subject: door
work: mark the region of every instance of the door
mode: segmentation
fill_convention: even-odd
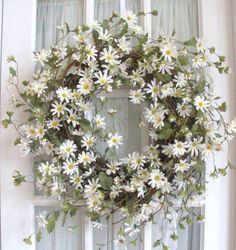
[[[140,20],[141,25],[153,38],[162,31],[170,35],[175,27],[178,39],[185,40],[199,34],[199,14],[200,6],[196,0],[94,0],[6,0],[3,5],[2,75],[1,96],[1,111],[3,115],[10,107],[11,89],[7,82],[8,76],[8,66],[5,59],[10,55],[14,55],[19,64],[19,74],[21,79],[30,79],[33,71],[33,61],[32,52],[39,49],[46,48],[57,39],[56,27],[65,21],[72,25],[100,20],[110,15],[112,10],[116,10],[121,15],[128,9],[137,12],[142,10],[147,12],[153,9],[159,9],[158,17],[153,17],[148,16]],[[23,158],[18,148],[13,145],[16,135],[13,129],[9,131],[1,130],[1,225],[2,223],[1,234],[2,250],[9,250],[33,249],[42,250],[73,250],[80,249],[93,250],[98,249],[99,243],[104,244],[113,239],[114,232],[118,229],[112,225],[112,221],[104,221],[105,228],[101,231],[92,227],[90,221],[83,216],[84,208],[63,227],[58,224],[55,231],[49,235],[43,232],[43,240],[39,243],[33,242],[32,246],[25,245],[21,240],[37,229],[36,217],[38,213],[45,210],[49,211],[60,205],[57,201],[43,197],[35,188],[34,179],[32,170],[34,163],[34,159],[29,157]],[[203,226],[195,223],[192,227],[180,232],[180,240],[171,243],[172,249],[187,250],[198,250],[203,249]],[[132,247],[128,249],[137,249],[150,250],[159,248],[153,248],[153,244],[157,238],[158,232],[158,224],[153,223],[146,226],[142,232],[142,239],[136,247]],[[137,114],[142,110],[134,110],[128,106],[126,90],[122,90],[109,97],[115,108],[126,110],[126,117],[120,117],[124,124],[129,119],[128,112]],[[11,177],[12,172],[16,169],[31,177],[31,183],[24,184],[19,188],[14,187]],[[140,131],[142,140],[137,143],[141,146],[145,143],[145,131]],[[102,249],[117,249],[113,243]],[[124,126],[123,133],[129,129],[129,122]],[[194,209],[202,209],[201,201]],[[19,113],[16,118],[19,122],[23,118]],[[118,219],[114,216],[113,222]],[[134,130],[131,126],[130,131]]]

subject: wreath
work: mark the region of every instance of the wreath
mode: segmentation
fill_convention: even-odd
[[[202,221],[203,215],[194,213],[190,208],[204,193],[205,188],[204,177],[206,173],[205,160],[208,156],[222,150],[224,143],[230,141],[236,131],[236,120],[226,124],[222,115],[226,110],[226,103],[220,101],[220,97],[213,95],[214,86],[206,69],[215,67],[221,73],[229,73],[230,69],[224,65],[225,57],[216,54],[215,48],[206,48],[201,38],[193,38],[185,42],[176,41],[174,31],[170,38],[161,33],[156,39],[150,39],[137,24],[139,17],[145,13],[134,14],[128,11],[124,16],[120,17],[114,11],[110,18],[103,21],[77,27],[71,30],[67,24],[58,28],[61,33],[61,37],[57,44],[34,54],[37,69],[32,80],[19,83],[17,62],[13,56],[7,59],[12,65],[10,69],[10,83],[16,87],[20,98],[14,98],[13,106],[27,112],[27,120],[22,124],[16,124],[11,111],[7,112],[7,118],[1,122],[7,128],[11,123],[20,135],[14,143],[20,146],[25,154],[33,154],[36,160],[35,171],[37,186],[45,195],[56,197],[62,201],[63,207],[51,213],[42,213],[37,216],[40,227],[46,227],[49,232],[53,231],[56,222],[61,214],[74,216],[83,202],[87,205],[86,215],[90,218],[94,226],[100,226],[102,217],[111,215],[118,211],[122,213],[123,221],[128,224],[128,230],[120,229],[115,240],[117,244],[124,246],[129,242],[128,237],[137,233],[136,240],[130,241],[133,245],[141,234],[139,228],[153,219],[155,214],[162,214],[163,219],[173,226],[170,237],[177,240],[177,226],[183,227],[192,222],[191,215],[198,221]],[[149,144],[139,152],[130,153],[124,158],[119,158],[119,148],[123,146],[123,139],[115,124],[118,110],[107,108],[106,104],[110,93],[121,88],[129,89],[129,102],[135,105],[141,105],[144,110],[140,118],[139,126],[148,128]],[[210,176],[225,175],[230,163],[224,168],[218,168],[213,162]],[[28,179],[17,170],[13,175],[14,182],[17,186]],[[168,249],[163,232],[153,246],[161,245],[164,249]],[[36,234],[36,239],[41,240],[41,228]],[[114,121],[113,126],[107,123],[108,116]],[[25,242],[31,244],[31,236]],[[156,10],[148,14],[157,15]],[[105,107],[107,115],[103,116]],[[98,145],[103,145],[103,151]]]

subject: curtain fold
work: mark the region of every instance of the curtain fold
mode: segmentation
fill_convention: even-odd
[[[164,32],[165,34],[170,36],[175,28],[176,34],[176,38],[180,40],[187,40],[193,37],[198,35],[198,5],[197,0],[152,0],[152,9],[156,9],[158,11],[158,15],[152,17],[152,27],[153,25],[152,34],[152,38],[156,38],[160,32]]]
[[[75,26],[83,23],[83,0],[38,0],[37,5],[37,10],[36,33],[36,51],[37,51],[43,48],[47,49],[51,45],[56,43],[59,37],[59,31],[56,31],[56,27],[64,24],[64,22],[67,22],[71,28],[75,27]]]

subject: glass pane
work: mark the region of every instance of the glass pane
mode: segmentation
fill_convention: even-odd
[[[135,13],[137,13],[141,11],[141,0],[126,0],[126,8],[127,10],[131,10]]]
[[[130,153],[134,152],[134,151],[138,152],[142,152],[142,131],[139,125],[141,118],[142,111],[140,105],[133,104],[129,101],[127,97],[114,97],[106,99],[108,100],[103,107],[99,114],[106,117],[106,122],[107,126],[112,128],[120,134],[123,138],[123,144],[119,148],[117,154],[120,157],[126,157]],[[105,144],[100,142],[98,145],[98,149],[103,155],[105,148]],[[109,109],[114,109],[118,112],[114,116],[108,115],[107,110]]]
[[[73,28],[78,25],[83,23],[83,19],[84,19],[83,15],[84,11],[83,0],[37,0],[37,10],[36,33],[36,49],[37,51],[44,48],[47,49],[51,45],[56,43],[59,37],[59,31],[56,31],[56,27],[64,24],[65,22],[69,24],[70,28]]]
[[[119,0],[95,0],[94,13],[95,20],[100,21],[101,21],[105,18],[109,18],[112,14],[113,11],[120,13],[120,5]]]
[[[158,11],[158,15],[152,17],[152,36],[154,39],[158,36],[160,32],[164,32],[166,35],[170,36],[175,28],[176,34],[176,38],[180,40],[187,40],[193,37],[198,35],[198,0],[152,0],[152,9],[156,9]]]
[[[200,250],[203,243],[201,241],[202,223],[198,223],[194,221],[193,225],[187,226],[186,224],[185,229],[180,229],[180,227],[177,231],[178,239],[177,241],[173,241],[169,236],[171,234],[169,230],[163,222],[162,218],[158,213],[154,218],[152,230],[152,243],[153,243],[159,239],[161,234],[160,229],[162,225],[165,229],[166,237],[164,237],[164,243],[170,247],[170,250]],[[200,213],[201,209],[202,208],[193,208],[193,211],[198,214]],[[159,250],[162,248],[156,247],[153,249]],[[169,232],[170,234],[167,233]]]
[[[80,249],[79,247],[81,240],[81,234],[82,236],[81,229],[82,228],[79,224],[79,217],[80,213],[76,213],[78,214],[73,217],[68,216],[65,224],[62,228],[62,217],[59,217],[55,229],[52,233],[49,234],[45,228],[42,229],[42,238],[40,242],[36,242],[36,250],[76,250]],[[37,216],[38,214],[43,212],[44,211],[51,212],[56,208],[50,207],[45,207],[37,206],[39,207],[35,207],[35,215]],[[36,232],[38,231],[38,224],[36,220],[35,224]]]
[[[93,248],[94,250],[98,250],[100,249],[98,248],[103,246],[102,250],[107,250],[120,249],[117,245],[115,241],[117,237],[116,236],[120,229],[125,230],[126,228],[125,224],[121,221],[123,219],[122,218],[121,214],[117,212],[117,213],[113,214],[109,219],[105,218],[105,217],[101,219],[102,228],[98,228],[94,227],[93,230]],[[143,234],[142,230],[137,234],[132,235],[132,237],[128,237],[126,242],[127,250],[139,250],[143,249],[142,240],[141,241]],[[138,238],[136,247],[135,245],[134,247],[133,245],[129,243],[134,240],[134,239]]]

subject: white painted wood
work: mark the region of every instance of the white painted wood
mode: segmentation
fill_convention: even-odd
[[[5,130],[1,127],[0,137],[1,136],[0,162],[1,172],[1,218],[2,250],[8,250],[12,249],[25,250],[26,246],[21,240],[34,230],[34,209],[31,200],[33,196],[33,184],[29,183],[25,184],[18,188],[14,187],[11,176],[14,170],[19,169],[24,175],[32,175],[32,163],[29,157],[25,158],[20,157],[19,149],[13,145],[14,140],[17,135],[13,128]],[[11,95],[11,91],[7,82],[8,76],[8,66],[6,62],[8,55],[14,55],[19,63],[20,67],[20,79],[30,78],[32,61],[32,46],[34,34],[33,24],[35,23],[34,16],[35,0],[8,0],[4,1],[3,12],[3,24],[2,57],[1,65],[2,69],[1,80],[1,119],[6,111],[10,109],[9,99]],[[20,120],[22,115],[18,114],[15,119]],[[33,247],[27,247],[27,249],[33,249]]]
[[[94,20],[94,1],[96,0],[85,0],[85,22],[88,24],[93,22]]]
[[[151,37],[152,31],[152,22],[151,17],[152,19],[151,15],[148,14],[143,17],[143,25],[144,31],[148,33],[149,35],[149,37]],[[146,13],[151,12],[151,0],[142,0],[142,10]]]
[[[215,180],[209,179],[208,190],[207,189],[205,215],[206,219],[205,224],[205,250],[220,250],[225,249],[230,250],[234,249],[235,229],[235,197],[236,171],[230,171],[230,175]],[[235,57],[234,50],[234,42],[232,33],[233,29],[232,24],[232,17],[234,13],[232,10],[232,3],[235,1],[227,0],[211,0],[205,1],[201,1],[202,26],[203,36],[207,42],[208,45],[215,46],[218,52],[225,55],[229,64],[234,65],[233,61]],[[229,104],[229,110],[226,115],[226,118],[232,118],[235,114],[235,71],[230,76],[221,76],[212,72],[213,81],[215,82],[216,93],[224,98]],[[225,166],[227,159],[227,152],[218,155],[216,160],[218,166]],[[235,165],[235,141],[234,140],[230,158]],[[209,161],[208,167],[211,166]]]
[[[120,0],[120,15],[123,16],[125,14],[126,10],[126,0]]]

